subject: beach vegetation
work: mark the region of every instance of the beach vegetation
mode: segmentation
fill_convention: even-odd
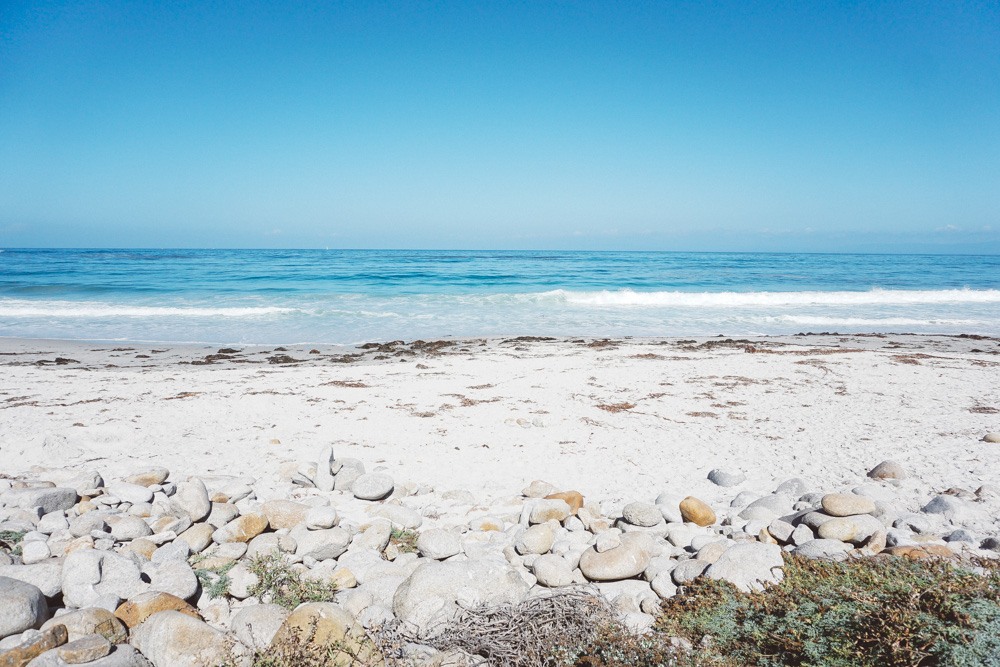
[[[16,556],[20,557],[23,539],[26,534],[26,531],[20,531],[4,530],[0,532],[0,548]]]
[[[417,545],[418,535],[415,531],[403,529],[399,529],[394,527],[391,531],[389,544],[394,546],[401,553],[413,553],[417,552]]]
[[[213,599],[223,597],[229,594],[229,588],[231,584],[231,580],[229,576],[229,572],[236,564],[235,560],[213,568],[198,568],[196,560],[192,559],[192,563],[195,567],[194,572],[201,585],[209,597]]]
[[[445,651],[479,657],[491,664],[524,667],[769,667],[819,665],[836,667],[1000,665],[1000,564],[996,561],[951,562],[929,559],[914,561],[897,557],[865,558],[836,562],[809,560],[789,555],[786,559],[784,580],[758,593],[744,593],[728,582],[701,578],[664,603],[654,627],[644,635],[633,635],[606,601],[586,590],[564,591],[505,607],[466,609],[430,637],[411,638]],[[387,657],[394,654],[390,646],[375,636]]]
[[[304,602],[325,602],[332,601],[337,590],[336,585],[325,581],[306,578],[303,573],[295,569],[278,553],[258,555],[250,559],[247,565],[249,571],[256,576],[257,581],[250,589],[250,595],[262,601],[277,604],[288,609],[293,609]]]

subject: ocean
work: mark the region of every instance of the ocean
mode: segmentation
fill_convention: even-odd
[[[401,339],[511,335],[610,337],[635,336],[738,336],[819,332],[886,332],[1000,334],[1000,256],[629,252],[302,250],[124,250],[0,249],[0,337],[229,344],[355,343]]]

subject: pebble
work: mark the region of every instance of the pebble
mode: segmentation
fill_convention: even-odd
[[[991,432],[984,435],[985,436],[981,439],[985,442],[990,443],[1000,443],[1000,432]]]

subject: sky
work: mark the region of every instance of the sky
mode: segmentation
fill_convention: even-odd
[[[0,247],[183,247],[561,249],[856,252],[1000,253],[1000,2],[295,2],[28,2],[0,1]]]

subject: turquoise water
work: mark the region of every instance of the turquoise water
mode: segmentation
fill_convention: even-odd
[[[1000,334],[1000,256],[766,254],[732,253],[242,250],[4,250],[0,251],[0,336],[100,340],[234,343],[353,343],[375,340],[497,335],[659,336],[787,334],[802,332],[907,332]]]

